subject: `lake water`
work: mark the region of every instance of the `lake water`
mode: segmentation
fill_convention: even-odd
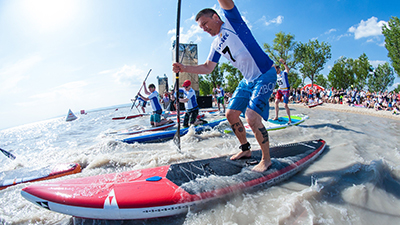
[[[325,151],[316,161],[302,171],[283,183],[269,188],[259,188],[220,199],[199,209],[194,210],[185,215],[148,220],[124,221],[106,221],[81,219],[49,211],[30,203],[21,196],[20,190],[30,184],[20,184],[0,191],[0,224],[196,224],[200,225],[211,224],[344,224],[400,224],[400,121],[391,119],[356,114],[296,107],[291,107],[291,114],[305,114],[310,117],[303,124],[285,129],[269,132],[271,146],[315,139],[324,139],[327,144]],[[79,115],[76,121],[66,122],[64,117],[21,126],[0,131],[0,147],[13,153],[17,157],[14,161],[0,154],[0,172],[19,168],[60,163],[77,162],[83,167],[82,172],[57,179],[67,179],[167,165],[175,163],[236,153],[240,144],[233,135],[220,132],[223,127],[197,135],[192,132],[181,138],[182,153],[177,152],[172,142],[148,144],[126,144],[118,141],[116,136],[106,135],[112,131],[136,125],[148,126],[149,117],[141,117],[130,120],[114,121],[112,117],[129,115],[129,108],[121,108],[117,111],[113,108]],[[248,139],[253,149],[257,149],[258,145],[253,135],[248,133]],[[212,120],[220,117],[207,114],[205,120]],[[281,107],[280,115],[285,115],[285,111]],[[274,113],[272,107],[270,113]]]

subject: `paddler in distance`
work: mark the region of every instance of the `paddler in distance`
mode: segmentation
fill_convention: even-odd
[[[150,84],[147,90],[146,85],[146,83],[144,82],[143,81],[144,91],[146,95],[147,93],[148,97],[145,97],[139,93],[138,96],[142,98],[142,99],[146,101],[150,101],[153,111],[152,115],[150,117],[150,121],[151,125],[155,127],[167,124],[168,123],[172,123],[173,121],[169,119],[161,118],[161,115],[163,111],[160,103],[159,96],[159,95],[154,84]]]
[[[189,80],[185,80],[183,84],[184,89],[183,94],[184,94],[184,98],[178,98],[180,103],[184,103],[185,105],[186,112],[184,117],[183,126],[184,127],[189,127],[189,123],[191,125],[197,125],[202,124],[207,122],[203,120],[197,120],[197,116],[199,115],[199,108],[198,106],[196,97],[195,92],[191,86],[191,81]]]

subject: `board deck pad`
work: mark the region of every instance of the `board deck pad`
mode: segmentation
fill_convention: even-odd
[[[229,156],[202,160],[186,163],[171,165],[167,174],[166,178],[170,180],[178,186],[180,186],[186,191],[191,194],[197,194],[215,189],[213,182],[205,182],[201,185],[189,185],[185,186],[184,184],[191,181],[196,183],[196,177],[208,177],[212,175],[217,176],[228,176],[239,182],[243,183],[270,175],[289,166],[289,162],[282,161],[276,158],[286,158],[295,157],[300,158],[308,154],[314,150],[312,147],[307,151],[304,150],[310,146],[316,147],[322,144],[317,142],[311,142],[302,148],[298,145],[278,147],[273,148],[271,152],[272,164],[266,172],[262,173],[258,173],[250,171],[250,166],[257,164],[261,158],[261,150],[252,151],[252,156],[248,158],[232,161]],[[243,171],[244,169],[248,171]]]
[[[269,119],[268,122],[272,122],[271,123],[283,125],[288,123],[289,121],[289,120],[288,116],[284,116],[282,117],[278,117],[278,119],[277,120]],[[297,124],[301,119],[302,121],[302,118],[298,116],[291,116],[291,123],[293,124]]]
[[[198,160],[157,167],[110,174],[31,185],[21,191],[22,196],[37,205],[53,211],[84,218],[97,219],[141,219],[170,216],[188,212],[188,208],[231,193],[260,185],[272,186],[290,177],[314,161],[323,151],[325,147],[325,140],[315,140],[283,145],[269,148],[272,159],[272,165],[267,171],[260,173],[251,171],[251,169],[261,158],[260,150],[253,152],[250,158],[231,161],[228,156]]]
[[[278,119],[276,120],[269,119],[264,125],[267,131],[277,130],[284,129],[290,126],[296,126],[304,122],[309,117],[306,115],[301,114],[299,115],[292,115],[291,118],[291,124],[288,124],[288,116],[278,117]],[[252,132],[252,130],[249,124],[245,123],[242,125],[244,125],[246,132]],[[226,128],[223,133],[233,133],[232,129],[230,128]]]

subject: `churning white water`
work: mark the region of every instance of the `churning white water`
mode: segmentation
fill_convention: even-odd
[[[310,118],[300,125],[269,132],[271,146],[315,139],[324,139],[327,144],[325,151],[316,161],[302,171],[283,183],[269,188],[262,187],[223,198],[205,205],[200,209],[192,210],[188,214],[173,217],[133,221],[106,221],[81,219],[49,211],[30,203],[21,196],[20,191],[31,183],[20,184],[0,191],[0,224],[196,224],[364,224],[400,224],[400,121],[391,119],[356,114],[296,107],[291,107],[292,115],[304,113]],[[117,140],[123,137],[106,134],[112,131],[137,125],[148,126],[149,118],[145,116],[129,120],[112,120],[111,117],[124,116],[130,113],[128,108],[121,108],[115,112],[115,108],[92,112],[85,115],[79,115],[77,120],[66,123],[64,117],[21,126],[0,131],[0,147],[11,152],[17,157],[14,161],[0,154],[0,172],[20,168],[61,163],[78,162],[83,168],[81,173],[59,178],[60,180],[160,166],[175,163],[236,153],[240,144],[232,134],[225,134],[219,130],[229,126],[225,123],[219,128],[199,134],[192,132],[181,138],[182,154],[177,151],[172,141],[148,144],[127,144]],[[258,145],[253,135],[248,133],[248,139],[253,149],[257,149]],[[206,114],[206,120],[210,121],[222,117]],[[281,108],[281,115],[286,112]]]

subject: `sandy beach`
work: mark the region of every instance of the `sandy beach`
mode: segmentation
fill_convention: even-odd
[[[396,120],[400,120],[400,116],[398,113],[397,115],[392,113],[392,111],[385,111],[381,110],[377,111],[374,109],[368,109],[361,107],[354,107],[346,105],[340,104],[323,103],[322,105],[317,106],[311,109],[320,110],[325,110],[341,112],[349,113],[353,113],[357,114],[374,116],[379,117],[392,119]],[[289,104],[289,108],[293,107],[294,108],[308,108],[308,107],[302,104]]]

